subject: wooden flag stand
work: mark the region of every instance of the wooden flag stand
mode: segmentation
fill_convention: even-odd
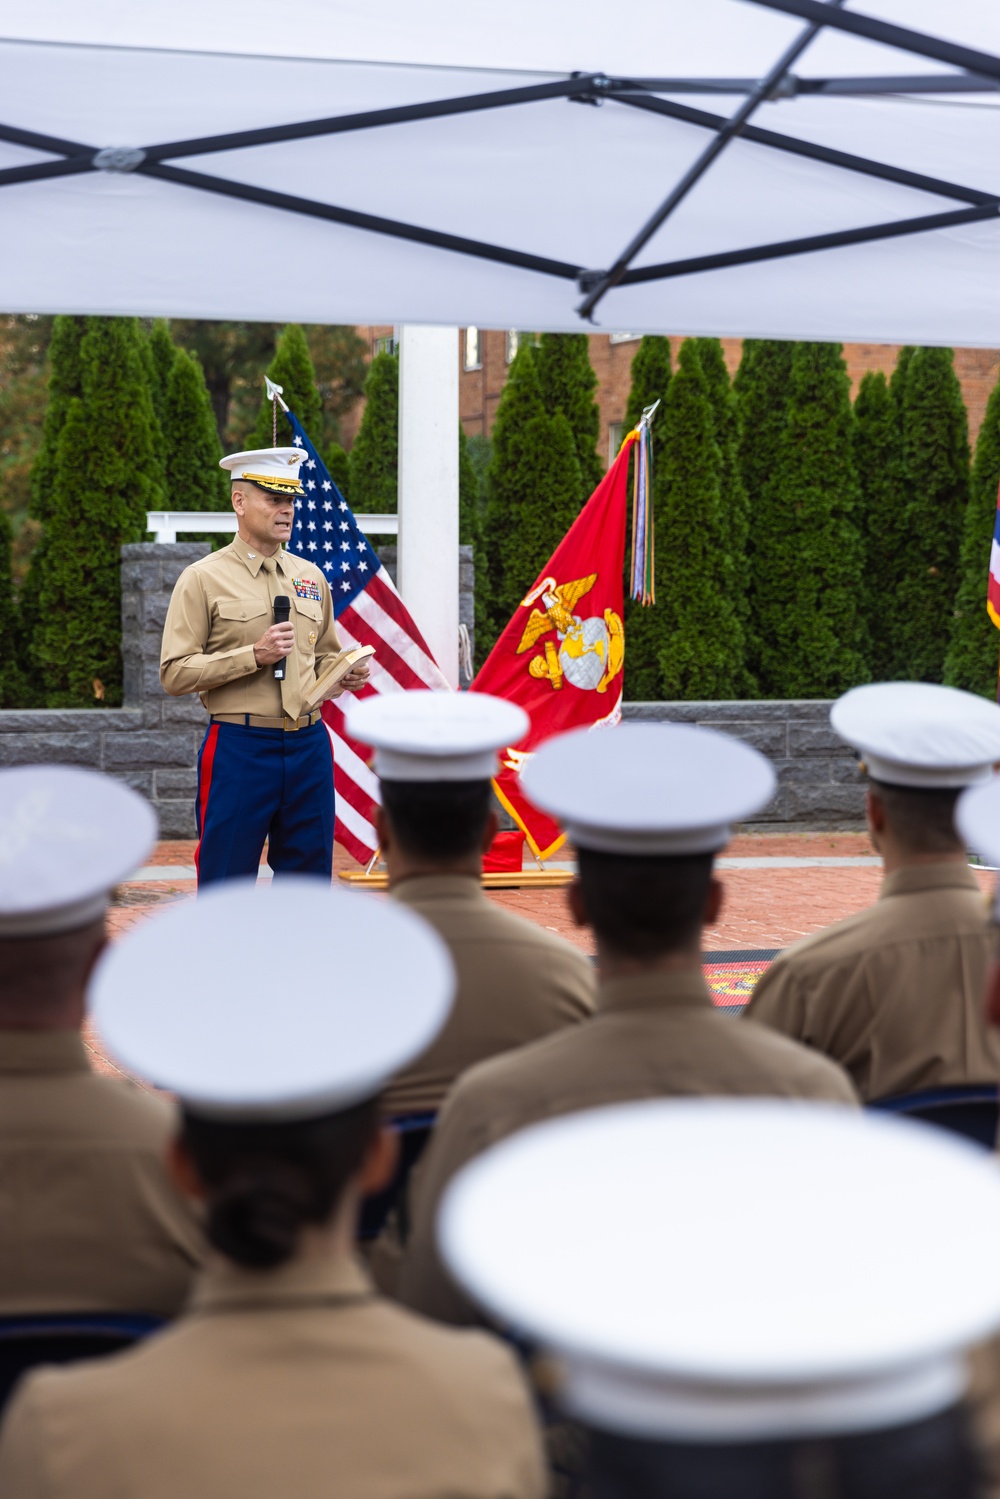
[[[555,888],[567,885],[574,877],[572,871],[548,869],[485,873],[480,877],[483,889],[534,888]],[[388,888],[388,878],[385,870],[339,871],[339,879],[349,887],[357,889],[384,890]]]

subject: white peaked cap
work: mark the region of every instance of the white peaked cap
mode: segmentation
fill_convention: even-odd
[[[834,731],[863,757],[869,776],[889,784],[924,789],[961,787],[988,779],[1000,755],[1000,706],[979,696],[953,688],[926,683],[894,682],[866,685],[850,690],[833,705],[830,717]]]
[[[301,494],[302,489],[298,468],[307,456],[304,449],[295,447],[277,447],[257,450],[249,450],[226,456],[220,460],[220,466],[229,471],[233,480],[243,479],[273,493]]]
[[[336,890],[315,877],[288,877],[262,892],[243,882],[216,887],[134,930],[102,957],[91,985],[92,1013],[99,1035],[125,1069],[180,1097],[194,1113],[235,1120],[296,1119],[344,1109],[376,1094],[395,1072],[425,1049],[445,1022],[454,992],[454,969],[445,945],[428,924],[400,905]],[[317,957],[297,957],[308,946]]]
[[[64,766],[31,766],[0,770],[0,938],[50,935],[79,928],[97,919],[106,908],[112,888],[140,865],[157,841],[157,818],[148,802],[125,784],[95,772]]]
[[[576,846],[624,855],[678,855],[717,851],[729,841],[732,823],[749,817],[766,806],[775,791],[776,777],[770,762],[744,742],[710,729],[681,724],[628,724],[611,729],[579,729],[547,741],[527,763],[522,775],[522,787],[535,805],[561,821]]]
[[[559,1358],[565,1375],[560,1401],[575,1417],[627,1435],[692,1441],[790,1438],[886,1427],[920,1419],[959,1400],[964,1382],[960,1352],[1000,1327],[1000,1280],[995,1259],[1000,1233],[1000,1174],[989,1154],[953,1136],[907,1121],[819,1103],[771,1100],[650,1100],[571,1115],[527,1129],[485,1152],[456,1176],[444,1198],[438,1224],[439,1242],[452,1273],[493,1316]]]
[[[497,773],[497,751],[516,744],[528,731],[531,721],[523,709],[508,701],[484,693],[415,691],[356,698],[344,708],[350,736],[375,748],[374,768],[381,779],[416,782],[488,780]]]
[[[994,866],[1000,866],[1000,777],[992,777],[989,782],[975,786],[963,792],[956,805],[955,820],[957,829],[966,846]]]

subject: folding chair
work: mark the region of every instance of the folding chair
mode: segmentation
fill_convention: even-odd
[[[61,1364],[103,1356],[120,1351],[163,1326],[163,1319],[139,1314],[99,1313],[77,1314],[57,1313],[52,1314],[0,1317],[0,1411],[21,1375],[38,1364]]]
[[[871,1102],[868,1107],[877,1111],[901,1114],[955,1133],[992,1151],[996,1146],[1000,1113],[1000,1088],[983,1084],[936,1088]]]
[[[388,1122],[400,1137],[400,1155],[396,1173],[390,1185],[381,1192],[365,1199],[362,1206],[357,1238],[364,1243],[378,1238],[393,1208],[398,1208],[401,1216],[400,1231],[404,1241],[408,1237],[409,1227],[406,1205],[406,1188],[410,1173],[420,1158],[429,1140],[436,1118],[436,1113],[420,1113],[393,1118]]]

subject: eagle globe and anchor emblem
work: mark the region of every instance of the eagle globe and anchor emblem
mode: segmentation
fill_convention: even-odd
[[[555,578],[547,575],[522,601],[522,607],[529,607],[540,600],[544,609],[533,608],[517,648],[519,655],[533,648],[548,632],[555,632],[556,640],[544,640],[544,653],[532,657],[527,666],[532,676],[548,680],[554,690],[562,688],[565,680],[578,689],[605,692],[609,684],[622,670],[624,657],[624,633],[621,617],[612,609],[605,609],[602,617],[595,615],[584,618],[573,612],[577,603],[596,584],[597,573],[557,586]]]

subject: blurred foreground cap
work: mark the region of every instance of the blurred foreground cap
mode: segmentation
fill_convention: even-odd
[[[125,1069],[176,1095],[195,1113],[234,1120],[297,1119],[338,1111],[375,1095],[394,1073],[426,1048],[445,1021],[454,991],[454,971],[446,946],[428,924],[400,905],[334,889],[320,879],[288,877],[260,891],[242,882],[214,887],[133,930],[103,956],[91,984],[92,1015],[100,1036]]]
[[[995,867],[1000,867],[1000,777],[994,777],[988,782],[971,788],[962,793],[956,805],[955,819],[956,827],[966,846]]]
[[[822,1104],[772,1100],[654,1100],[594,1110],[533,1126],[492,1148],[459,1173],[445,1195],[438,1225],[440,1244],[453,1274],[492,1316],[554,1355],[561,1367],[560,1402],[571,1414],[597,1427],[630,1436],[683,1441],[775,1439],[892,1427],[928,1416],[957,1402],[965,1382],[960,1352],[1000,1326],[1000,1279],[995,1262],[1000,1233],[1000,1176],[990,1155],[949,1134],[910,1122]]]
[[[497,773],[497,751],[515,744],[526,734],[531,724],[527,714],[517,705],[487,694],[472,692],[457,693],[415,691],[373,696],[353,700],[344,706],[350,735],[375,749],[374,769],[382,779],[414,782],[488,780]]]
[[[949,687],[915,681],[864,685],[849,691],[834,704],[829,718],[836,733],[862,756],[870,777],[888,784],[923,789],[964,787],[988,779],[1000,757],[1000,706],[977,695]]]
[[[776,779],[772,766],[760,753],[735,738],[710,729],[678,724],[628,724],[610,729],[580,729],[549,740],[529,759],[521,776],[525,792],[536,805],[560,821],[576,846],[625,855],[678,855],[718,851],[730,840],[732,823],[751,816],[765,806],[775,791]]]
[[[92,771],[63,766],[28,766],[0,770],[0,938],[50,935],[79,928],[97,919],[106,908],[113,887],[137,868],[156,844],[157,819],[146,799],[120,782]]]

